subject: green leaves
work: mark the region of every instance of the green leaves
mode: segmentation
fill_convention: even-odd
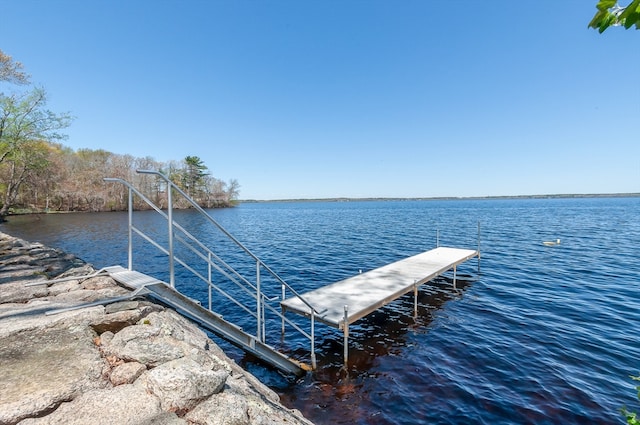
[[[635,412],[628,411],[626,407],[621,408],[621,413],[624,415],[628,425],[640,425],[640,420]],[[638,398],[640,401],[640,385],[635,387],[638,393]],[[636,376],[631,376],[631,380],[632,379],[636,381],[640,381],[640,377]]]
[[[635,0],[630,4],[628,5],[624,11],[620,14],[619,18],[622,24],[627,29],[634,25],[636,26],[636,29],[640,29],[640,0]]]
[[[598,10],[605,11],[609,9],[614,7],[616,3],[616,0],[600,0],[596,6]]]
[[[596,6],[598,10],[587,27],[597,29],[601,33],[611,26],[624,26],[627,30],[633,26],[640,30],[640,0],[634,0],[625,7],[620,6],[616,0],[600,0]]]
[[[3,178],[4,188],[2,198],[2,207],[0,207],[0,221],[8,212],[10,207],[16,202],[21,186],[29,179],[45,169],[48,164],[48,155],[49,151],[47,142],[64,138],[58,131],[69,126],[72,120],[70,114],[56,114],[45,108],[46,104],[46,94],[43,88],[36,88],[29,92],[19,94],[5,95],[0,92],[0,172]]]

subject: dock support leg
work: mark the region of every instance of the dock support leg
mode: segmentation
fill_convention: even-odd
[[[285,326],[285,316],[284,318],[285,313],[285,309],[286,308],[282,307],[282,316],[281,325],[282,339],[284,342]],[[284,301],[286,297],[285,285],[281,285],[281,291],[282,301]]]
[[[417,319],[418,311],[418,300],[417,302],[418,296],[418,288],[417,281],[414,281],[414,319]]]
[[[262,337],[261,342],[265,343],[266,341],[266,321],[265,310],[266,298],[263,294],[262,297],[262,303],[261,307],[262,321],[261,319],[262,324],[261,339]]]
[[[480,221],[478,221],[478,240],[477,259],[477,266],[478,274],[480,274],[480,262],[481,252],[480,237],[481,233],[480,226]]]
[[[317,366],[316,362],[315,345],[315,313],[312,308],[311,315],[311,357],[312,369],[315,370]]]
[[[281,315],[282,319],[281,334],[281,343],[284,343],[285,339],[285,318],[286,310],[284,306],[281,306]]]
[[[348,305],[344,305],[344,320],[343,324],[344,340],[344,368],[347,369],[348,363],[348,341],[349,335],[348,312]]]
[[[167,210],[168,232],[168,240],[169,262],[169,272],[170,286],[175,289],[175,274],[174,247],[173,214],[172,195],[173,187],[170,185],[168,185],[167,190]]]
[[[262,319],[261,307],[262,297],[261,293],[260,270],[260,263],[258,260],[256,263],[256,317],[257,321],[256,338],[257,340],[262,341],[263,340],[261,335],[262,327],[261,319]]]
[[[132,231],[133,225],[133,193],[131,188],[129,186],[128,191],[128,270],[133,271],[133,235]]]
[[[456,281],[457,275],[456,277],[457,271],[457,266],[454,266],[453,271],[453,288],[457,290]]]
[[[208,255],[208,283],[208,298],[209,304],[208,302],[209,311],[212,311],[212,259],[211,252],[209,252]]]

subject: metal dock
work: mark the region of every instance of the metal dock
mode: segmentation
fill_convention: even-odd
[[[297,297],[284,300],[280,303],[283,311],[290,311],[308,317],[314,315],[316,320],[344,331],[345,353],[345,365],[348,358],[348,339],[349,325],[409,292],[414,291],[414,310],[417,310],[417,294],[419,286],[452,269],[454,270],[454,287],[456,276],[456,269],[459,264],[479,255],[479,251],[475,250],[443,247],[439,247],[422,253],[320,288],[301,295],[307,303]],[[306,303],[310,304],[315,308],[313,313]]]
[[[454,287],[456,266],[479,255],[479,240],[477,250],[440,247],[301,295],[252,252],[235,238],[164,174],[151,170],[136,170],[147,178],[165,194],[166,199],[150,199],[130,183],[120,178],[104,178],[108,182],[119,183],[127,188],[128,216],[128,267],[106,267],[102,272],[134,290],[131,296],[149,295],[172,307],[190,319],[264,361],[288,373],[301,374],[316,367],[315,342],[315,320],[344,331],[345,365],[348,358],[348,341],[349,325],[386,304],[413,290],[415,311],[417,307],[418,287],[450,269],[454,270]],[[133,241],[147,242],[168,258],[168,283],[135,271]],[[174,195],[180,196],[211,225],[205,233],[199,224],[193,233],[175,220],[173,215]],[[134,218],[134,197],[160,214],[166,224],[166,233],[149,233],[141,217]],[[285,330],[297,332],[296,344],[309,344],[310,366],[305,360],[293,358],[283,352],[299,356],[301,351],[283,345]],[[181,271],[179,287],[187,293],[207,294],[208,301],[191,299],[176,289],[176,267]],[[215,250],[194,235],[215,232]],[[311,321],[290,320],[286,315],[287,311],[307,316]],[[235,309],[228,316],[242,323],[242,327],[223,319],[220,311],[230,312],[229,308]],[[280,323],[281,332],[269,328]],[[191,279],[183,278],[186,273]]]

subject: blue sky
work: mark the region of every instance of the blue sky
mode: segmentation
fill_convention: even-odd
[[[601,34],[586,27],[594,13],[596,0],[534,1],[344,1],[242,1],[172,1],[0,0],[0,49],[25,65],[33,82],[46,88],[52,111],[70,111],[76,118],[64,144],[74,149],[92,148],[164,161],[198,155],[216,178],[240,181],[240,199],[356,197],[418,197],[640,192],[640,86],[636,80],[640,62],[640,31],[612,28]]]

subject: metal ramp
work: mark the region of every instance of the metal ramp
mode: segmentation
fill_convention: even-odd
[[[136,170],[141,176],[141,187],[155,187],[161,196],[154,196],[155,202],[127,181],[119,178],[103,178],[107,182],[119,183],[128,188],[128,264],[126,268],[119,266],[108,267],[104,269],[113,279],[130,288],[150,296],[171,307],[198,324],[258,358],[287,373],[301,374],[316,367],[314,325],[313,318],[308,328],[285,317],[277,302],[289,296],[305,300],[295,290],[253,253],[218,223],[178,186],[162,173],[148,170]],[[168,283],[137,271],[134,266],[134,242],[141,242],[150,244],[167,257]],[[296,341],[309,341],[310,366],[301,360],[294,359],[276,350],[267,340],[280,342],[286,326],[304,337]],[[174,199],[176,195],[181,196],[180,201],[200,214],[197,229],[190,231],[186,228],[194,221],[178,222],[174,217]],[[163,218],[167,226],[162,234],[158,233],[160,226],[148,226],[149,216],[144,214],[144,219],[134,219],[134,195],[137,201],[150,207]],[[202,299],[195,300],[176,289],[176,267],[181,274],[178,285],[183,292],[199,297],[207,293],[208,303]],[[225,311],[229,312],[231,307],[235,313],[225,313],[229,317],[234,317],[242,322],[242,326],[226,321],[220,313]],[[193,235],[207,234],[207,241],[201,241]],[[277,329],[267,330],[267,324],[276,325]],[[122,196],[122,191],[114,191],[113,196]],[[217,247],[215,253],[207,244]],[[316,310],[308,304],[312,314]],[[252,328],[256,333],[246,331]]]
[[[288,357],[244,331],[241,327],[227,321],[220,315],[201,306],[199,301],[187,297],[162,281],[137,271],[127,269],[121,266],[109,266],[90,274],[69,276],[62,278],[25,283],[26,287],[52,284],[68,281],[82,281],[101,276],[108,276],[133,292],[122,296],[101,299],[46,311],[44,315],[53,315],[80,309],[130,300],[141,297],[152,297],[157,301],[172,308],[195,323],[228,341],[247,352],[252,354],[282,371],[296,375],[300,375],[311,369],[308,365]]]
[[[120,266],[113,266],[104,269],[112,278],[121,284],[133,290],[139,290],[144,288],[146,294],[154,298],[158,301],[169,306],[199,325],[239,347],[285,372],[298,375],[308,370],[308,366],[284,355],[267,345],[256,339],[256,337],[245,332],[239,327],[223,319],[223,317],[203,307],[197,302],[183,295],[164,282],[136,271],[128,270]]]

